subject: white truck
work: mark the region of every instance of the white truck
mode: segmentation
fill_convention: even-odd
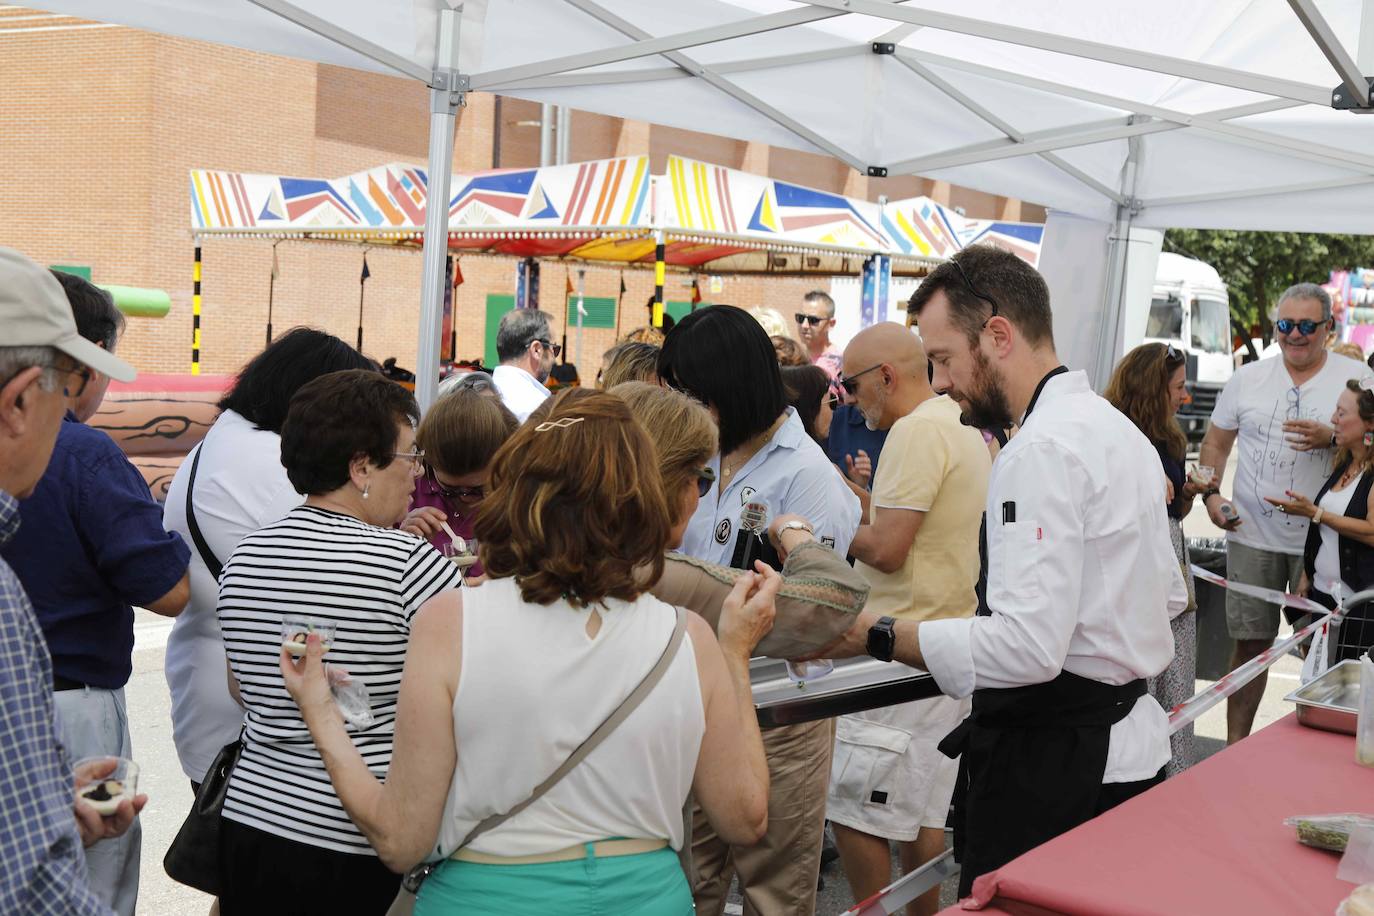
[[[1218,395],[1234,371],[1229,305],[1227,288],[1215,269],[1204,262],[1164,251],[1159,256],[1143,341],[1170,344],[1185,354],[1187,385],[1191,400],[1177,415],[1193,448],[1200,442]]]

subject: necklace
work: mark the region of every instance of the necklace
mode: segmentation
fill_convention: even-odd
[[[727,480],[755,455],[764,444],[771,439],[786,418],[785,414],[780,417],[767,429],[748,440],[731,454],[737,456],[733,462],[726,463],[722,455],[722,479]]]

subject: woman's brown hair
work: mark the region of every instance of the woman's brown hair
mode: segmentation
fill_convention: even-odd
[[[638,381],[631,381],[615,386],[609,393],[623,399],[652,442],[658,455],[664,489],[671,504],[690,482],[695,485],[698,470],[708,462],[718,449],[718,437],[715,424],[707,410],[699,402],[678,391]]]
[[[518,428],[518,420],[499,400],[470,389],[458,389],[439,398],[420,422],[416,432],[417,447],[425,453],[427,465],[447,475],[461,476],[480,471],[488,465],[499,448]]]
[[[1176,460],[1183,460],[1186,453],[1187,441],[1170,408],[1169,383],[1174,372],[1186,363],[1183,355],[1163,343],[1147,343],[1133,349],[1117,364],[1104,395],[1109,402],[1131,420],[1153,444],[1160,445]]]
[[[672,521],[653,445],[622,399],[606,393],[572,387],[548,400],[498,451],[493,462],[487,495],[475,519],[475,532],[482,545],[482,562],[491,578],[514,577],[525,601],[545,605],[561,598],[580,608],[611,597],[631,601],[643,591],[636,586],[635,568],[648,566],[649,575],[638,580],[654,582],[661,576]]]
[[[1361,387],[1359,379],[1352,379],[1347,381],[1346,388],[1356,394],[1357,412],[1361,419],[1367,423],[1374,422],[1374,391],[1366,390]],[[1337,451],[1334,461],[1334,467],[1339,468],[1345,467],[1352,457],[1351,451],[1347,448],[1342,448]],[[1366,449],[1363,470],[1367,470],[1374,466],[1374,448]]]

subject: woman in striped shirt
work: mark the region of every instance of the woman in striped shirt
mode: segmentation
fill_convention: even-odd
[[[364,726],[348,726],[348,736],[372,773],[383,778],[390,763],[398,693],[413,615],[430,596],[459,585],[462,573],[424,540],[392,528],[405,514],[424,455],[415,450],[416,402],[407,391],[374,372],[346,371],[328,374],[302,387],[293,399],[281,436],[281,457],[291,483],[307,500],[280,520],[244,537],[223,568],[217,610],[229,660],[231,685],[246,710],[245,748],[230,780],[223,815],[221,859],[226,890],[220,901],[223,914],[384,913],[398,890],[399,878],[387,869],[343,809],[304,721],[284,686],[278,663],[287,617],[336,627],[325,659],[367,689],[372,722]]]

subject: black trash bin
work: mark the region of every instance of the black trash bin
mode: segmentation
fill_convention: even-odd
[[[1226,621],[1226,591],[1222,588],[1195,577],[1194,581],[1197,604],[1196,632],[1197,650],[1196,678],[1214,681],[1230,671],[1234,644],[1228,633]],[[1192,563],[1224,577],[1226,573],[1226,542],[1224,538],[1189,538],[1188,543]]]

